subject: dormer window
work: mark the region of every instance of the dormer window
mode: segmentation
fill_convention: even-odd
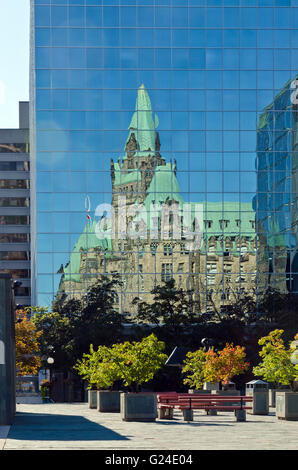
[[[227,228],[228,228],[229,222],[231,221],[227,220],[221,219],[223,220],[219,220],[219,224],[222,231],[223,230]]]

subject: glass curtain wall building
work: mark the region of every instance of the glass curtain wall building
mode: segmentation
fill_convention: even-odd
[[[177,286],[193,291],[201,312],[228,309],[229,305],[247,294],[257,300],[272,284],[283,292],[298,289],[294,279],[297,236],[295,158],[295,137],[296,115],[291,106],[289,87],[297,75],[298,53],[297,45],[298,0],[36,0],[31,2],[31,117],[32,187],[36,189],[32,214],[32,242],[33,302],[49,306],[54,299],[82,298],[92,284],[106,274],[119,273],[122,281],[116,301],[120,312],[133,312],[132,300],[137,297],[150,302],[152,287],[174,277]]]

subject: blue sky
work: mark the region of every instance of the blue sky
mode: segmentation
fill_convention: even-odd
[[[0,35],[0,44],[1,42],[0,55],[1,66],[0,73],[0,128],[13,128],[18,127],[18,102],[29,100],[29,42],[30,0],[2,0],[0,3],[0,16],[1,20]]]

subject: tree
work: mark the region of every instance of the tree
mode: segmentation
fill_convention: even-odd
[[[282,329],[277,329],[270,332],[267,336],[260,338],[259,343],[262,348],[259,354],[262,359],[259,365],[253,368],[254,375],[262,377],[267,381],[273,383],[277,386],[284,385],[289,385],[294,389],[294,381],[298,379],[298,368],[291,363],[291,356],[294,351],[290,348],[287,350],[281,337],[284,332]]]
[[[68,370],[73,364],[73,357],[72,357],[74,337],[74,329],[71,322],[71,319],[63,316],[56,312],[49,312],[47,308],[39,307],[30,307],[30,309],[33,314],[32,321],[36,327],[42,334],[40,344],[40,349],[41,355],[47,357],[51,354],[55,360],[55,368],[59,370]]]
[[[127,341],[123,343],[113,345],[112,350],[112,360],[114,363],[125,386],[131,387],[134,391],[138,392],[142,384],[151,380],[152,380],[157,371],[163,366],[167,358],[167,355],[163,353],[165,346],[163,342],[158,340],[154,334],[152,334],[138,342],[132,342]]]
[[[99,346],[96,352],[91,344],[90,345],[90,353],[85,353],[82,359],[77,362],[74,368],[83,379],[88,381],[90,390],[94,385],[97,390],[104,389],[104,390],[111,389],[116,381],[120,379],[119,370],[114,362],[111,348],[104,346]]]
[[[41,362],[40,356],[38,354],[40,349],[39,348],[40,337],[42,336],[42,332],[38,331],[34,323],[29,319],[27,310],[19,310],[16,311],[15,339],[16,343],[16,367],[18,376],[31,375],[37,375]]]
[[[186,375],[186,377],[182,383],[187,384],[192,388],[197,389],[201,389],[203,385],[206,380],[205,378],[206,374],[206,352],[201,348],[194,352],[188,352],[184,361],[185,365],[182,370],[182,373]]]
[[[121,316],[116,308],[117,290],[122,284],[118,274],[110,277],[102,276],[98,282],[89,288],[85,300],[81,303],[81,308],[71,319],[75,334],[74,351],[76,358],[81,357],[82,353],[89,351],[89,345],[92,344],[96,347],[100,345],[109,345],[121,338],[122,328],[122,323],[125,318]]]
[[[205,377],[207,382],[222,382],[225,386],[235,376],[244,373],[249,367],[249,362],[245,362],[246,355],[245,348],[238,345],[234,347],[233,344],[226,344],[226,347],[216,353],[213,348],[206,352],[206,356]]]
[[[88,290],[85,298],[81,300],[75,299],[71,299],[67,302],[63,302],[60,298],[52,304],[58,311],[50,312],[44,308],[40,307],[30,308],[34,314],[33,320],[38,330],[43,332],[41,347],[42,354],[46,355],[49,354],[49,346],[52,346],[55,352],[53,353],[56,368],[64,371],[69,371],[84,353],[88,353],[91,344],[96,348],[101,345],[110,345],[121,338],[123,317],[118,312],[115,306],[116,292],[117,286],[121,285],[118,274],[110,277],[102,276],[97,283],[91,286]]]
[[[133,301],[133,305],[137,305],[138,310],[136,317],[137,321],[153,323],[156,325],[161,325],[168,334],[168,335],[172,335],[176,338],[181,335],[182,327],[190,326],[198,322],[198,301],[194,300],[194,293],[190,290],[184,291],[186,290],[175,288],[175,279],[170,279],[155,287],[151,292],[153,295],[153,302],[149,304],[136,297]]]

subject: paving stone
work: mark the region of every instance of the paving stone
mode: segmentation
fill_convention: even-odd
[[[21,449],[32,450],[71,449],[92,450],[208,450],[212,449],[243,450],[298,450],[298,421],[279,421],[272,410],[268,416],[247,415],[247,421],[243,423],[234,421],[234,414],[230,412],[218,412],[217,416],[206,416],[203,411],[194,411],[194,421],[187,423],[182,420],[182,414],[176,411],[174,415],[175,420],[158,420],[154,423],[126,422],[122,421],[119,413],[100,413],[96,410],[89,409],[87,403],[81,403],[67,404],[22,404],[17,406],[17,412],[14,423],[10,428],[7,438],[0,436],[0,450],[1,448],[1,437],[3,450]]]

